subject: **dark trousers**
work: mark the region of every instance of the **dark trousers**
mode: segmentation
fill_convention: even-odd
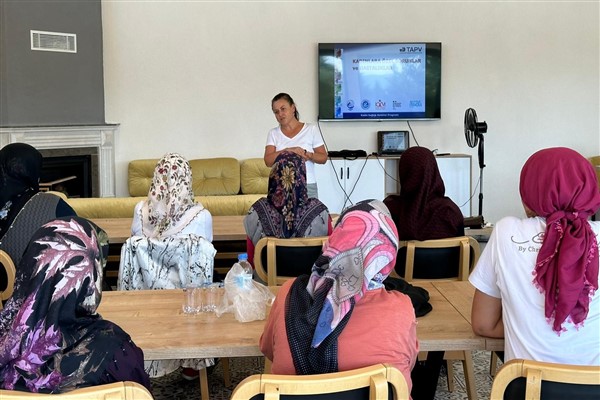
[[[435,396],[436,391],[441,368],[443,361],[444,352],[428,352],[426,361],[417,362],[411,373],[411,377],[413,385],[411,393],[412,400],[433,400]]]

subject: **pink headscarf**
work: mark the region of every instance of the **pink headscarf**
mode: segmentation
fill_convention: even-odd
[[[550,320],[554,317],[553,330],[561,332],[563,323],[569,317],[575,325],[582,323],[588,315],[590,298],[598,288],[599,261],[597,240],[588,222],[588,218],[600,208],[600,192],[596,175],[592,164],[578,153],[570,149],[557,147],[542,150],[533,154],[523,166],[520,179],[520,193],[524,204],[538,215],[546,219],[546,230],[543,243],[538,255],[534,272],[534,282],[545,294],[545,316]]]

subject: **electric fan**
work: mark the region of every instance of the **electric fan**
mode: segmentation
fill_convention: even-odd
[[[468,146],[472,148],[478,145],[478,161],[480,169],[479,186],[480,187],[478,215],[483,219],[482,209],[483,207],[483,168],[485,167],[484,158],[484,136],[483,134],[487,132],[487,122],[477,122],[477,113],[473,108],[469,108],[465,111],[464,122],[464,128],[465,136]]]

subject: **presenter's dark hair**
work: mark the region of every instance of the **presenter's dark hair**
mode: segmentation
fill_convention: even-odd
[[[283,99],[287,101],[290,105],[294,105],[295,106],[295,110],[294,115],[297,120],[299,120],[299,112],[297,106],[296,106],[294,101],[289,94],[285,93],[279,93],[272,99],[271,103],[273,106],[273,103],[279,100]]]

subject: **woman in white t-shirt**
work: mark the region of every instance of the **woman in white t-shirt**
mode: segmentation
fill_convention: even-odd
[[[520,175],[520,192],[527,218],[505,217],[497,223],[480,259],[469,279],[476,288],[472,311],[472,325],[475,333],[484,336],[505,338],[505,361],[517,358],[578,365],[600,365],[600,311],[598,239],[600,232],[600,222],[588,220],[600,207],[600,193],[597,178],[591,163],[578,153],[568,148],[550,148],[536,152],[525,163]]]
[[[323,164],[327,161],[327,154],[324,143],[317,126],[299,121],[299,113],[293,100],[288,93],[279,93],[272,100],[272,110],[280,126],[274,128],[269,131],[265,148],[264,159],[265,163],[269,168],[273,165],[278,155],[283,151],[289,151],[297,154],[302,157],[306,164],[306,179],[309,197],[318,197],[314,163]]]

